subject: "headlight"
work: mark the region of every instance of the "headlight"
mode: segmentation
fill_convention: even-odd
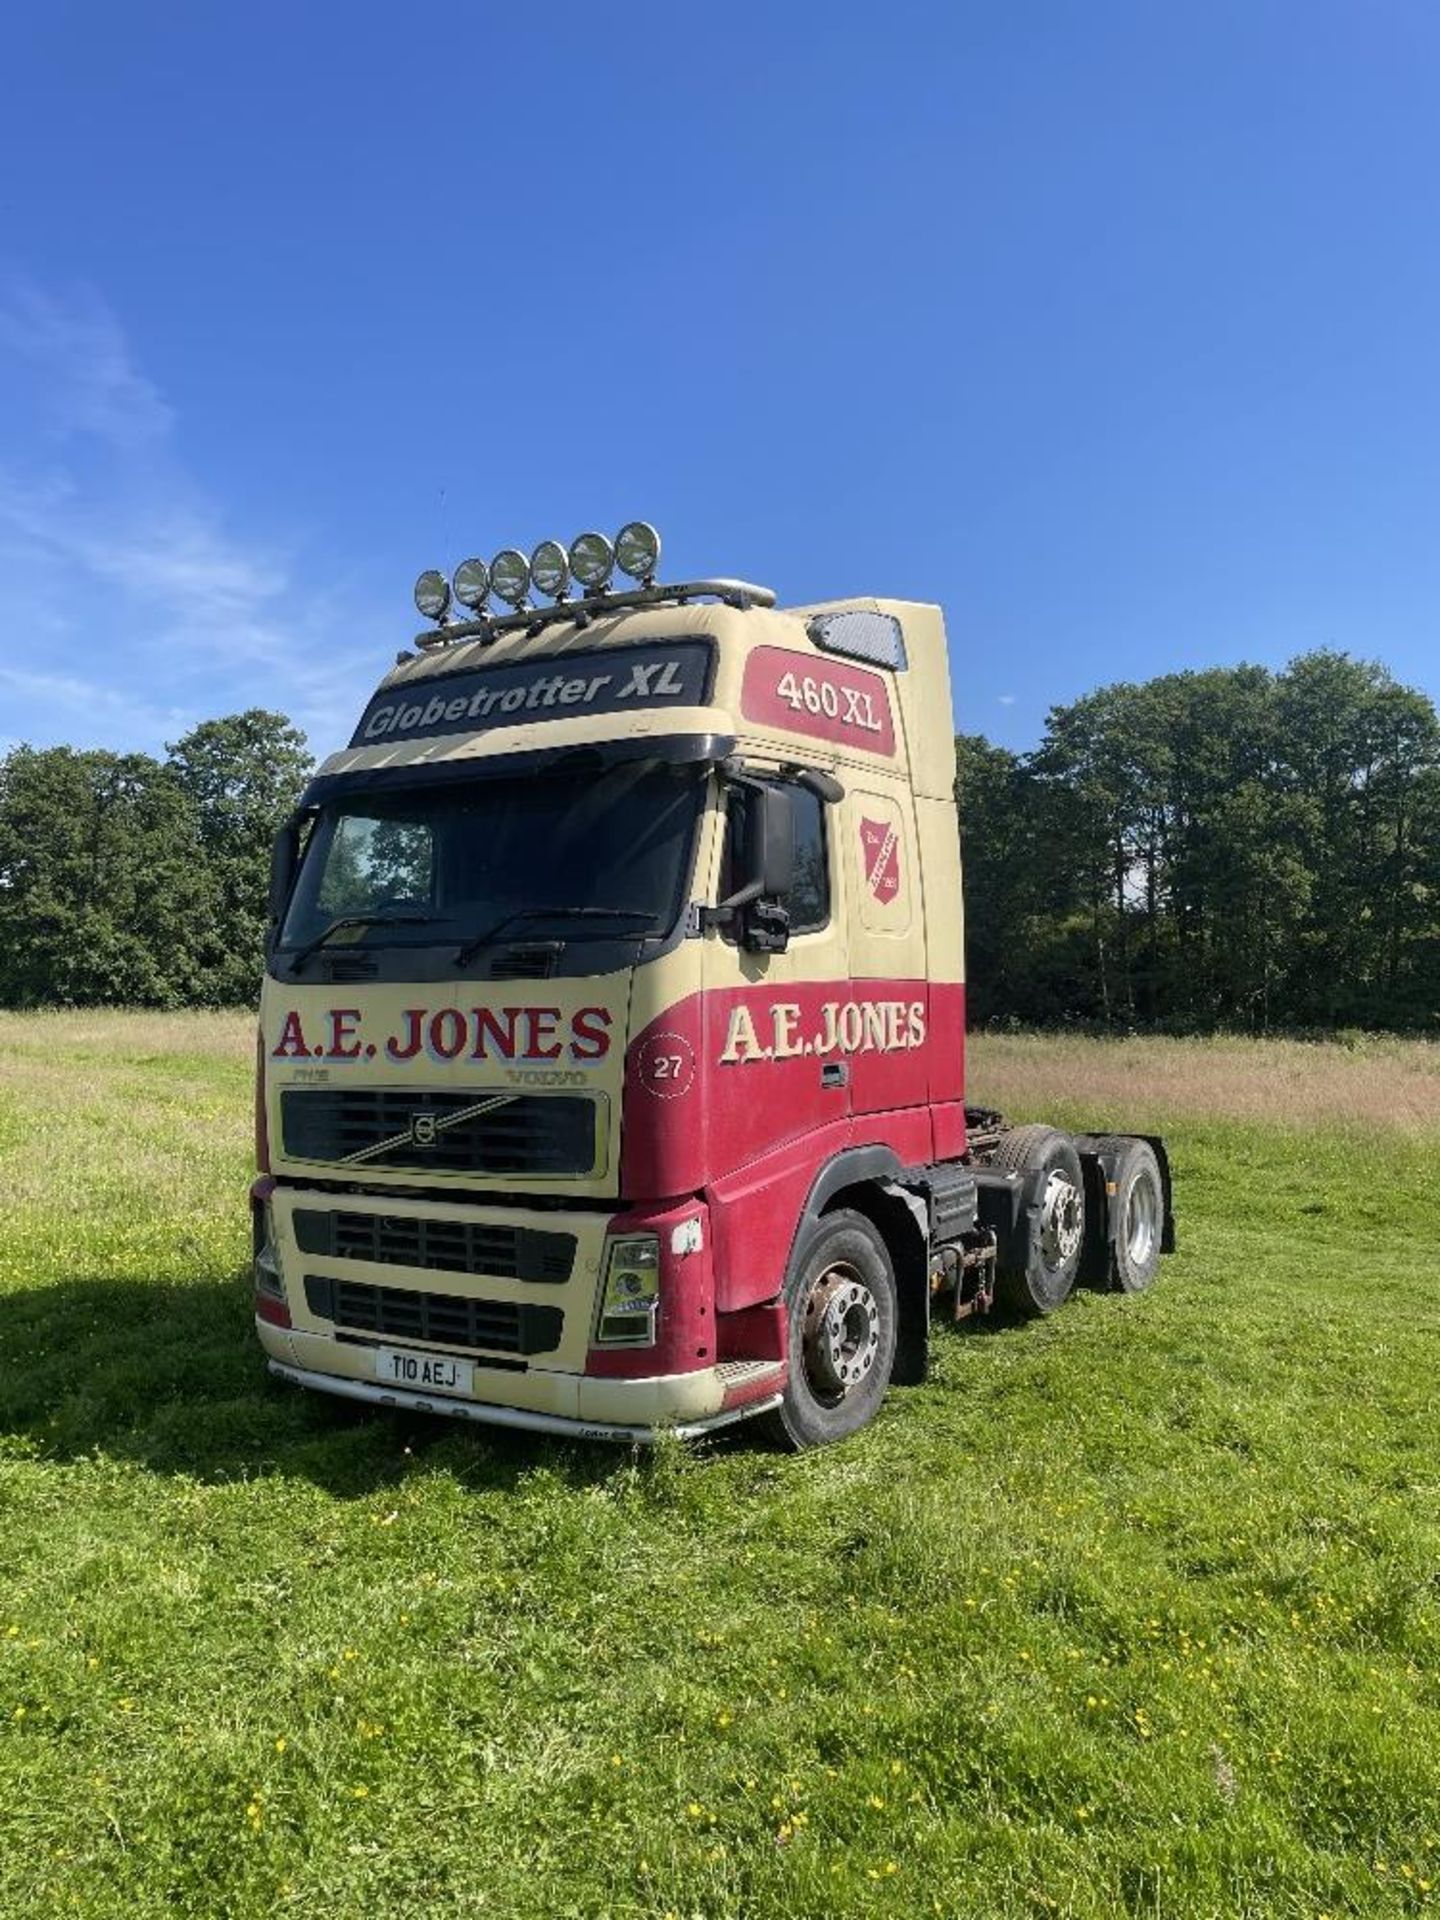
[[[585,531],[572,542],[570,550],[570,564],[573,575],[587,590],[596,591],[602,590],[612,575],[615,557],[611,542],[603,533]]]
[[[254,1262],[254,1274],[256,1291],[272,1299],[281,1300],[285,1298],[284,1286],[273,1244],[267,1240],[256,1255]]]
[[[436,569],[426,569],[417,579],[414,591],[414,601],[419,612],[426,618],[438,621],[443,618],[450,604],[451,592],[450,586],[444,575]]]
[[[601,1345],[634,1347],[653,1346],[656,1335],[656,1316],[659,1303],[659,1243],[656,1235],[646,1234],[615,1239],[609,1244],[595,1341]]]
[[[256,1208],[254,1218],[254,1249],[253,1272],[256,1315],[274,1325],[287,1328],[292,1325],[284,1281],[276,1248],[276,1237],[273,1216],[268,1205]]]

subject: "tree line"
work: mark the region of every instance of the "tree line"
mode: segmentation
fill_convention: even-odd
[[[1246,665],[1109,685],[1051,712],[1037,750],[1019,755],[974,734],[958,737],[956,791],[965,857],[969,994],[975,1020],[1164,1027],[1177,1030],[1367,1027],[1433,1029],[1440,1014],[1440,724],[1432,701],[1374,664],[1319,650],[1277,672]],[[281,715],[257,709],[201,723],[163,756],[20,746],[0,760],[0,1005],[188,1005],[248,1004],[255,998],[263,950],[270,843],[312,770],[303,735]]]
[[[1279,673],[1249,666],[1165,675],[1139,684],[1115,683],[1050,712],[1040,747],[1017,755],[972,734],[957,741],[957,790],[967,871],[969,977],[974,1017],[1045,1024],[1068,1020],[1186,1030],[1362,1027],[1433,1031],[1440,1013],[1440,721],[1427,695],[1398,683],[1383,666],[1324,649],[1299,656]]]
[[[276,829],[293,808],[312,764],[302,734],[281,715],[257,709],[204,722],[167,749],[163,760],[146,754],[20,746],[0,760],[0,1005],[134,1005],[166,1008],[251,1003],[257,994],[265,929],[270,847]]]

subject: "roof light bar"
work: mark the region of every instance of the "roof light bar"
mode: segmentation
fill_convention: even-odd
[[[489,562],[471,557],[456,567],[452,584],[439,570],[429,569],[416,582],[415,603],[422,615],[438,624],[435,630],[416,636],[416,644],[425,652],[470,640],[493,642],[504,631],[521,630],[532,634],[559,621],[583,626],[597,615],[670,603],[683,605],[700,598],[717,599],[738,609],[774,606],[774,591],[738,580],[718,579],[663,586],[656,578],[661,546],[659,534],[649,522],[633,521],[622,526],[614,541],[596,530],[580,534],[568,549],[556,540],[540,541],[528,559],[518,549],[504,549]],[[812,636],[820,645],[886,664],[903,664],[903,638],[876,632],[817,632],[812,624]],[[465,619],[448,618],[452,596],[472,617]],[[532,589],[553,599],[553,606],[534,606],[528,597]],[[492,594],[513,610],[495,612],[486,605]],[[573,577],[581,596],[572,601],[568,590]],[[612,580],[617,568],[634,586]]]

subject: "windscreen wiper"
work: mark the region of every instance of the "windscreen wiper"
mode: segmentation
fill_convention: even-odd
[[[298,969],[311,955],[328,942],[336,932],[352,928],[429,923],[433,916],[417,913],[359,914],[341,916],[333,920],[314,938],[298,950],[291,958],[292,969]]]
[[[463,966],[507,927],[521,920],[553,918],[565,919],[594,918],[654,921],[657,917],[652,911],[594,906],[571,905],[567,906],[529,906],[512,910],[479,934],[472,936],[463,943],[456,953],[455,965]]]

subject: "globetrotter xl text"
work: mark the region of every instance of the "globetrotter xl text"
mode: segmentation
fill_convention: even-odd
[[[497,664],[384,689],[370,701],[350,744],[358,747],[586,714],[621,712],[644,707],[702,705],[708,696],[712,648],[707,640],[683,640],[660,646],[624,647],[552,655],[512,665]]]

